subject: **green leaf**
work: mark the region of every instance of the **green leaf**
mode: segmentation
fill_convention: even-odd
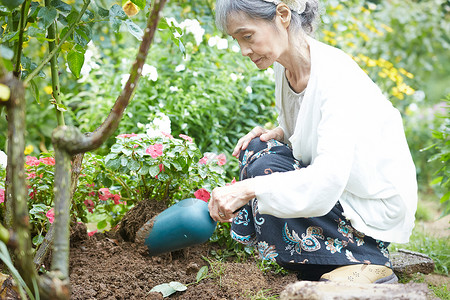
[[[14,51],[3,45],[0,45],[0,57],[4,58],[5,59],[10,60],[12,59],[14,55]]]
[[[77,51],[70,51],[67,56],[67,60],[68,62],[69,68],[76,78],[79,78],[82,67],[84,63],[84,54]]]
[[[183,291],[187,290],[187,286],[179,282],[171,282],[169,283],[170,287],[171,287],[177,291]]]
[[[160,171],[159,166],[160,165],[154,165],[150,167],[149,170],[149,174],[153,177],[154,177],[159,174]]]
[[[142,41],[142,36],[143,38],[144,33],[141,28],[132,21],[129,19],[128,18],[125,22],[125,23],[127,26],[128,31],[140,41]]]
[[[105,228],[107,226],[107,222],[106,219],[103,220],[97,223],[97,229],[101,229],[100,230]]]
[[[109,13],[110,18],[113,18],[126,19],[127,17],[121,6],[115,4],[110,8]]]
[[[72,11],[66,18],[67,21],[69,25],[73,24],[76,20],[79,14],[78,12],[74,11]]]
[[[68,4],[60,0],[54,0],[52,1],[51,2],[51,6],[55,7],[58,10],[64,13],[70,13],[72,9],[71,5]]]
[[[128,148],[123,148],[122,150],[122,154],[123,153],[127,156],[131,156],[131,155],[133,152],[133,150]]]
[[[170,163],[175,167],[175,169],[178,171],[182,170],[182,167],[178,161],[174,161]]]
[[[56,17],[57,16],[57,12],[55,8],[53,7],[42,7],[39,11],[39,12],[37,16],[39,19],[39,23],[38,23],[40,28],[46,29],[52,24]]]
[[[112,146],[110,151],[113,153],[118,153],[122,152],[123,146],[124,145],[119,144],[115,144]]]
[[[65,112],[67,111],[67,108],[64,104],[60,103],[55,103],[56,108],[58,111]]]
[[[99,6],[97,6],[97,11],[100,17],[108,17],[109,15],[109,11]]]
[[[38,235],[34,237],[33,237],[32,241],[33,245],[37,246],[41,244],[43,242],[44,238],[45,237],[41,234]]]
[[[29,81],[31,82],[31,88],[33,96],[38,104],[40,104],[40,103],[39,99],[40,101],[39,89],[34,80]]]
[[[121,160],[117,158],[115,159],[110,160],[106,163],[106,167],[112,170],[113,171],[117,170],[120,166],[121,165],[120,161]]]
[[[121,166],[127,166],[128,162],[128,158],[125,156],[123,156],[120,158]]]
[[[142,10],[146,9],[145,8],[146,2],[145,0],[131,0],[131,2],[135,4],[137,6]]]
[[[176,292],[176,290],[167,283],[163,283],[163,284],[158,285],[154,287],[149,291],[152,292],[158,292],[162,293],[162,294],[164,298],[169,296]]]
[[[11,10],[21,5],[24,1],[25,0],[1,0],[0,3],[5,6]]]
[[[207,277],[208,271],[208,266],[204,266],[202,267],[201,267],[196,276],[196,281],[197,283],[203,279]]]
[[[138,161],[134,160],[133,160],[128,164],[128,167],[131,171],[135,171],[139,170],[140,166],[140,163]]]

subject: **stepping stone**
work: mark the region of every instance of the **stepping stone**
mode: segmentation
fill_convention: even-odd
[[[301,281],[288,285],[280,295],[280,300],[330,300],[334,299],[345,300],[387,300],[385,299],[396,300],[404,299],[413,300],[417,300],[436,299],[428,289],[425,283],[390,284],[358,284],[352,283],[324,282]]]
[[[401,276],[406,275],[410,275],[419,272],[419,273],[428,274],[433,272],[435,268],[434,262],[431,258],[424,254],[403,249],[399,249],[398,252],[394,252],[390,254],[390,258],[393,266],[393,270],[396,274]]]

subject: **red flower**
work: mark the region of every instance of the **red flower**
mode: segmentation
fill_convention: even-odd
[[[86,184],[87,187],[94,187],[95,185],[95,183],[91,183],[93,184]],[[85,174],[84,176],[86,176]]]
[[[96,192],[94,191],[91,192],[87,195],[91,196],[95,196]]]
[[[183,134],[179,134],[179,138],[180,137],[189,142],[193,142],[193,139],[192,138],[188,136]]]
[[[5,199],[5,191],[4,189],[0,189],[0,203],[3,203]]]
[[[55,165],[55,159],[52,157],[44,157],[43,159],[42,157],[39,161],[47,165]]]
[[[121,199],[121,195],[119,194],[114,194],[113,196],[112,194],[112,198],[113,200],[115,205],[120,204],[121,204],[120,199]]]
[[[221,166],[225,164],[226,164],[227,160],[225,154],[221,153],[223,154],[219,154],[217,157],[218,161],[218,165]]]
[[[88,209],[88,210],[91,214],[93,211],[93,209],[95,206],[94,202],[90,199],[86,199],[84,202],[84,203]]]
[[[161,131],[161,135],[162,134],[166,137],[172,139],[173,137],[171,134]]]
[[[121,134],[116,137],[118,138],[128,138],[133,137],[138,135],[133,133],[131,134]]]
[[[54,210],[52,207],[48,212],[47,210],[46,216],[51,224],[54,222],[54,216],[55,218]]]
[[[88,232],[88,236],[90,237],[94,235],[98,230],[93,230],[95,231]]]
[[[40,162],[36,157],[30,156],[26,156],[26,161],[25,163],[29,166],[38,166]]]
[[[195,198],[199,199],[206,202],[210,199],[210,194],[206,189],[202,188],[198,190],[194,193]]]
[[[205,156],[199,160],[199,164],[206,164],[208,160],[209,159]]]
[[[151,145],[146,149],[146,153],[151,155],[152,158],[156,158],[162,155],[163,153],[163,145],[161,144],[154,144],[156,145]]]
[[[112,198],[112,195],[109,190],[108,188],[100,188],[98,192],[99,196],[99,199],[103,201],[107,201],[111,196]]]

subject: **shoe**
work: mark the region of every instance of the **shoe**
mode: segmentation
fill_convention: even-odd
[[[398,282],[398,278],[391,269],[385,266],[379,265],[375,265],[358,264],[354,265],[349,265],[337,268],[330,272],[326,273],[321,276],[320,281],[344,282],[361,283],[390,284]]]

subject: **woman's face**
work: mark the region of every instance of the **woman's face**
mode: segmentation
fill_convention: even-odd
[[[288,46],[288,34],[287,30],[283,25],[280,18],[276,16],[273,22],[268,22],[264,20],[254,19],[243,13],[233,13],[228,16],[228,34],[234,38],[239,44],[243,56],[248,56],[255,64],[260,69],[265,69],[271,66],[286,50]]]

